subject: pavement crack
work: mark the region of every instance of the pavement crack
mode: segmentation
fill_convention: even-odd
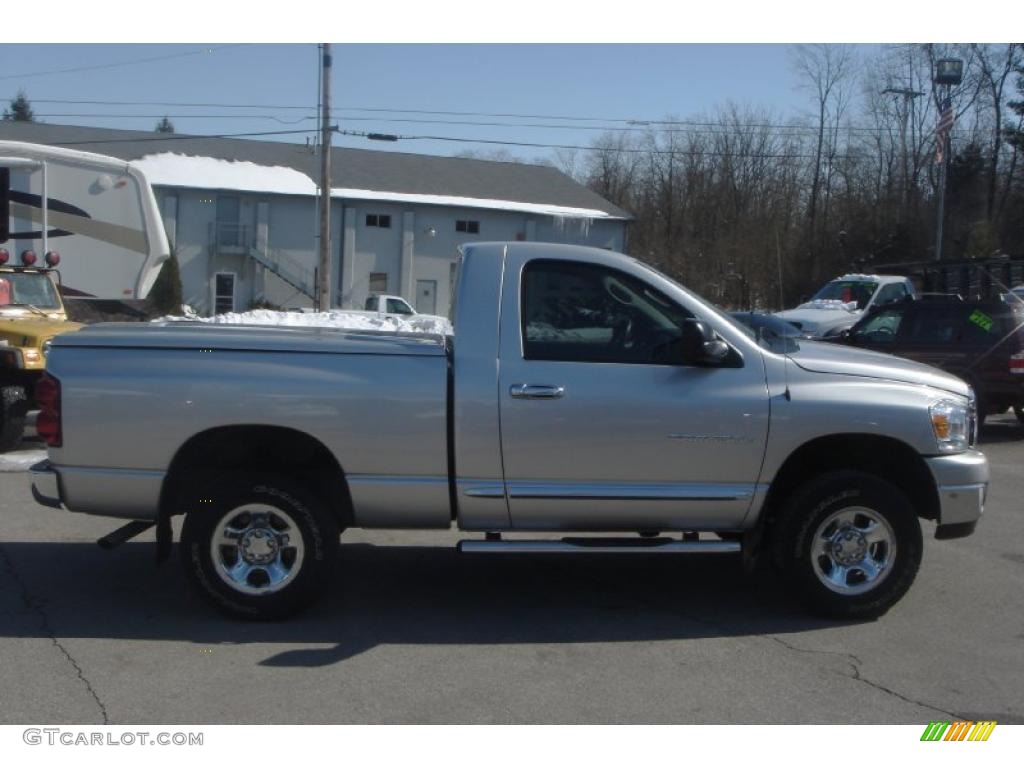
[[[850,678],[911,704],[940,713],[955,720],[960,719],[967,719],[956,714],[919,700],[911,698],[881,684],[864,677],[861,672],[862,660],[854,654],[848,652],[811,649],[796,646],[774,635],[764,636],[788,649],[796,652],[813,654],[828,655],[844,657],[850,666],[851,671]]]
[[[27,584],[15,567],[9,555],[4,548],[0,545],[0,559],[13,582],[21,589],[21,600],[25,608],[38,617],[42,631],[56,649],[63,655],[74,670],[77,676],[98,708],[102,717],[102,725],[109,725],[110,721],[106,707],[78,662],[57,636],[51,625],[49,617],[43,606],[43,601],[33,596]]]

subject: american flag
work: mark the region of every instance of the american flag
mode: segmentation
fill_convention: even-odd
[[[941,163],[944,161],[947,142],[948,137],[955,123],[955,116],[951,102],[948,96],[943,102],[940,111],[936,128],[936,150],[935,163]]]

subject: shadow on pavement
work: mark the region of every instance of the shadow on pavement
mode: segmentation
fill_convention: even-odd
[[[1011,414],[1009,415],[990,416],[980,431],[979,438],[979,444],[982,448],[987,444],[1017,442],[1024,440],[1024,426]]]
[[[330,647],[285,649],[260,663],[276,667],[320,667],[338,663],[381,644],[479,644],[628,642],[793,633],[836,624],[806,616],[769,573],[744,574],[737,556],[587,556],[461,555],[447,547],[344,545],[329,595],[309,611],[281,624],[240,622],[223,618],[190,590],[176,558],[155,568],[153,544],[131,542],[108,554],[88,543],[0,543],[0,637],[73,637],[186,641],[198,643],[278,643],[284,646],[326,645]]]

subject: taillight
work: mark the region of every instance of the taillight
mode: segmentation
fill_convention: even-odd
[[[36,402],[40,409],[36,424],[37,433],[50,447],[58,447],[62,446],[61,405],[60,384],[58,380],[48,374],[44,374],[35,386],[35,396]]]
[[[1024,352],[1018,352],[1010,356],[1009,367],[1010,373],[1015,374],[1024,374]]]

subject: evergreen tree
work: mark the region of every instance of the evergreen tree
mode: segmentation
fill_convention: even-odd
[[[163,265],[159,274],[148,296],[148,300],[157,311],[164,314],[182,314],[182,288],[179,265],[174,249],[172,249],[170,257]]]
[[[176,132],[173,124],[166,115],[157,124],[154,131],[161,133],[167,133],[172,134]]]
[[[17,96],[10,101],[9,108],[4,108],[3,120],[8,121],[35,122],[34,113],[24,91],[19,89]]]

